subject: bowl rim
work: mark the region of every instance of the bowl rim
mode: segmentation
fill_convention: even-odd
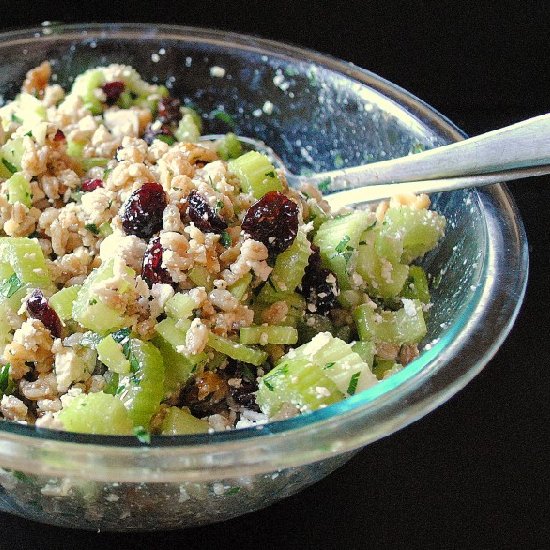
[[[247,473],[266,473],[278,468],[299,466],[359,448],[404,427],[437,407],[466,385],[492,357],[509,332],[520,308],[526,288],[528,265],[527,244],[524,227],[511,195],[502,184],[471,192],[485,216],[486,260],[482,265],[484,283],[475,290],[463,315],[443,333],[439,342],[395,376],[360,394],[310,414],[266,425],[225,432],[187,436],[152,436],[150,445],[143,445],[134,437],[75,434],[0,421],[0,466],[54,475],[83,475],[82,468],[86,463],[86,477],[105,480],[145,480],[164,481],[238,475],[244,467]],[[0,46],[46,41],[111,37],[142,38],[144,33],[154,38],[199,39],[207,43],[223,44],[319,65],[369,87],[430,127],[448,141],[457,141],[466,137],[463,132],[439,112],[412,94],[369,71],[329,55],[285,43],[226,31],[161,24],[111,23],[59,25],[48,27],[14,30],[0,34]],[[483,353],[478,348],[481,339],[463,333],[467,326],[471,334],[473,327],[492,326],[492,336],[483,340]],[[509,256],[505,258],[498,254],[496,243],[507,243]],[[501,300],[498,313],[486,308],[487,302]],[[510,269],[510,259],[514,260],[516,269]],[[98,464],[98,452],[104,456]]]

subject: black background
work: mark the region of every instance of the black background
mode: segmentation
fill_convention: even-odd
[[[512,190],[524,218],[530,243],[531,272],[525,303],[510,336],[482,373],[449,402],[413,425],[364,449],[344,467],[308,490],[259,512],[224,523],[193,530],[142,534],[99,534],[58,529],[0,513],[0,548],[203,548],[414,548],[541,548],[550,546],[549,420],[550,361],[549,330],[549,177],[512,183]],[[1,29],[33,25],[45,21],[150,21],[219,28],[295,43],[349,60],[398,84],[430,103],[471,135],[550,111],[550,9],[538,1],[460,3],[415,1],[406,3],[386,2],[207,2],[152,2],[139,4],[113,1],[109,8],[94,2],[62,4],[52,2],[0,2]]]

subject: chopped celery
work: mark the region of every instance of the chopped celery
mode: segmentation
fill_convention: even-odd
[[[36,285],[40,287],[50,287],[51,281],[42,250],[37,241],[23,237],[2,237],[0,240],[0,263],[9,263],[22,283],[28,283]]]
[[[122,345],[115,341],[112,335],[109,334],[98,343],[96,347],[99,360],[115,373],[124,375],[129,373],[131,369],[129,360],[125,356],[122,350]]]
[[[66,151],[69,156],[77,158],[81,158],[82,157],[85,144],[80,142],[78,142],[68,139],[67,142],[67,147]]]
[[[195,265],[190,271],[189,269],[188,275],[192,282],[198,287],[204,287],[209,292],[213,287],[213,282],[212,277],[210,273],[206,267],[199,265]]]
[[[4,174],[6,169],[8,172],[8,177],[21,170],[21,163],[24,151],[23,138],[15,138],[7,141],[0,149],[0,154],[2,158],[2,165],[4,169]]]
[[[380,239],[385,237],[402,242],[403,252],[400,262],[409,263],[435,247],[439,239],[443,236],[445,227],[445,218],[434,211],[423,209],[415,209],[405,206],[389,208],[385,213],[384,222],[380,230]]]
[[[374,357],[376,349],[375,344],[369,341],[360,341],[352,344],[352,350],[358,354],[362,358],[364,362],[368,364],[372,370]]]
[[[82,285],[75,285],[73,286],[63,288],[50,297],[48,301],[50,306],[56,311],[61,320],[66,320],[72,318],[72,306]]]
[[[178,126],[174,134],[176,139],[181,142],[188,142],[193,143],[197,142],[200,135],[200,130],[197,126],[194,117],[190,114],[183,114],[183,115],[178,124]]]
[[[391,360],[386,360],[376,357],[374,361],[373,372],[379,380],[382,380],[387,372],[394,368],[398,364]]]
[[[252,194],[255,198],[259,199],[268,192],[273,191],[283,191],[283,186],[277,174],[273,165],[266,156],[256,151],[250,151],[238,158],[230,161],[228,166],[229,170],[237,175],[240,179],[243,192]]]
[[[120,401],[112,395],[101,392],[95,393],[81,394],[75,397],[63,408],[58,417],[66,430],[74,432],[107,435],[129,435],[132,430],[132,423],[128,411]]]
[[[108,394],[115,395],[119,385],[119,375],[115,372],[108,370],[103,375],[106,382],[104,389],[103,387],[103,392]]]
[[[398,263],[398,259],[391,261],[385,257],[381,256],[375,245],[378,233],[376,230],[369,230],[364,232],[361,238],[357,260],[356,270],[367,284],[369,295],[388,299],[397,296],[401,291],[409,273],[409,266]],[[391,256],[394,253],[389,251]]]
[[[360,339],[364,341],[385,342],[396,344],[408,344],[419,343],[426,334],[426,327],[423,316],[422,303],[418,300],[412,300],[404,299],[404,307],[397,311],[384,311],[377,313],[367,304],[363,304],[357,307],[353,314],[356,324]]]
[[[177,293],[167,301],[164,307],[164,310],[166,314],[175,319],[184,319],[189,318],[197,307],[196,303],[188,293]]]
[[[335,274],[342,290],[347,290],[353,287],[351,275],[355,267],[357,251],[361,236],[366,229],[374,223],[374,213],[358,210],[347,215],[328,220],[320,226],[314,238],[314,244],[319,247],[323,264]]]
[[[426,304],[430,302],[430,295],[426,273],[420,266],[410,266],[409,272],[409,276],[403,288],[401,295],[406,298],[417,299]]]
[[[241,301],[247,297],[247,292],[252,281],[253,277],[251,273],[247,273],[234,283],[227,288],[233,296],[238,300]]]
[[[191,414],[188,409],[182,409],[175,407],[170,407],[162,423],[162,435],[180,435],[189,434],[208,433],[209,425],[207,421],[198,419]]]
[[[76,298],[73,303],[72,312],[73,319],[80,323],[84,327],[98,333],[103,333],[116,330],[130,325],[131,320],[124,316],[114,309],[103,303],[100,296],[93,295],[93,286],[98,283],[106,279],[113,277],[113,260],[109,260],[96,269],[95,268],[86,279]],[[129,268],[125,268],[130,276],[135,276],[134,271]]]
[[[102,157],[93,157],[91,158],[84,158],[80,159],[80,162],[84,171],[87,172],[90,168],[99,166],[100,167],[105,167],[109,163],[110,159]]]
[[[5,183],[7,190],[8,202],[12,204],[18,202],[27,207],[31,207],[32,203],[32,196],[30,184],[23,174],[19,172],[15,172]]]
[[[210,332],[208,338],[208,346],[217,351],[224,354],[233,359],[258,366],[265,362],[268,356],[268,354],[262,351],[232,341],[226,338],[222,337]]]
[[[151,418],[158,408],[164,395],[164,367],[163,358],[160,352],[153,344],[136,339],[131,339],[129,345],[129,360],[132,373],[120,378],[117,396],[124,404],[128,410],[130,418],[135,426],[148,427]]]
[[[288,249],[278,255],[276,259],[274,267],[267,284],[272,284],[275,290],[282,292],[293,292],[301,282],[311,254],[312,253],[311,246],[304,232],[299,230],[295,239]]]
[[[227,161],[231,159],[235,159],[242,155],[242,145],[235,134],[229,131],[219,143],[218,154],[222,160]]]
[[[299,321],[298,326],[299,342],[302,344],[311,341],[319,332],[327,332],[334,333],[334,327],[329,317],[327,316],[316,314],[307,314]]]
[[[240,329],[240,343],[245,345],[256,344],[266,345],[269,344],[296,344],[298,340],[298,333],[296,329],[288,326],[253,326]]]
[[[71,90],[71,95],[77,95],[82,99],[86,107],[95,115],[101,114],[103,107],[101,100],[97,97],[97,89],[101,87],[105,82],[105,77],[103,71],[99,69],[90,69],[78,75],[74,81]]]

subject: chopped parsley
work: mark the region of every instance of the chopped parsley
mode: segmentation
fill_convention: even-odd
[[[90,299],[88,303],[89,305],[93,305],[97,304],[97,299],[93,298],[91,299]]]
[[[151,434],[142,426],[138,426],[133,429],[133,432],[136,437],[141,443],[146,444],[150,444],[151,442]]]
[[[340,254],[344,253],[346,251],[347,245],[350,240],[350,236],[349,235],[345,235],[335,248],[335,251]]]
[[[225,229],[221,234],[220,237],[220,241],[222,245],[226,248],[230,247],[232,243],[232,240],[229,234]]]
[[[266,173],[265,172],[265,177],[269,177],[273,178],[277,176],[276,175],[274,171],[270,171]]]
[[[239,492],[241,488],[236,486],[228,489],[225,494],[229,495],[233,495],[239,493]]]
[[[157,139],[169,145],[169,146],[173,145],[176,141],[176,140],[173,136],[164,134],[159,134],[155,136],[155,139]]]
[[[323,368],[323,370],[324,370],[332,368],[335,364],[335,362],[329,362],[331,363],[327,363]]]
[[[2,162],[3,164],[8,170],[12,174],[16,173],[17,171],[17,167],[15,166],[5,158],[2,158]]]
[[[361,373],[359,372],[354,374],[353,374],[350,380],[347,390],[347,394],[350,395],[354,395],[355,391],[356,391],[359,378]]]
[[[228,113],[223,110],[219,109],[218,109],[211,112],[211,116],[216,119],[217,119],[223,122],[232,128],[233,128],[237,125],[236,124],[232,116]]]
[[[18,277],[16,273],[13,273],[9,278],[3,281],[0,285],[0,295],[6,298],[11,298],[17,291],[23,287],[23,284]]]
[[[11,121],[16,123],[18,124],[22,124],[23,122],[23,121],[20,117],[13,113],[12,112],[10,119],[11,117]]]
[[[342,168],[345,164],[344,160],[341,154],[339,153],[337,153],[334,157],[334,165],[337,169]]]
[[[99,233],[99,229],[96,224],[90,223],[91,224],[87,224],[83,227],[95,235],[98,235]]]
[[[330,189],[331,183],[331,179],[332,178],[328,177],[327,178],[318,183],[317,187],[321,193],[327,193]]]

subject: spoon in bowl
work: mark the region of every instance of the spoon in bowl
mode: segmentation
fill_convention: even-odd
[[[401,192],[429,193],[475,187],[528,177],[550,174],[550,114],[545,114],[458,142],[404,157],[305,176],[290,173],[272,149],[259,140],[243,137],[237,137],[241,142],[269,156],[277,166],[285,169],[287,182],[290,186],[298,189],[306,182],[323,188],[324,192],[329,193],[326,198],[333,209],[381,200]],[[200,140],[210,141],[222,138],[222,135],[205,135]]]

